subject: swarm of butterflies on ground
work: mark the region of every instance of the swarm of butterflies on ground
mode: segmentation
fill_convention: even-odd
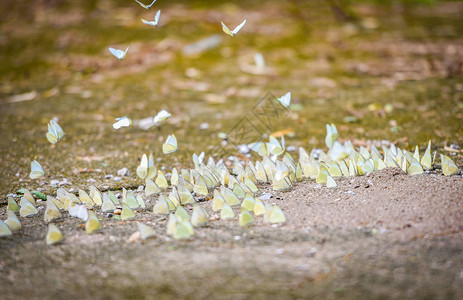
[[[284,136],[280,140],[270,135],[268,142],[257,142],[247,145],[250,149],[258,154],[262,159],[244,164],[235,157],[231,173],[223,160],[216,161],[211,157],[205,162],[204,151],[199,155],[193,154],[194,168],[178,170],[174,167],[168,175],[156,168],[153,155],[143,154],[136,170],[137,177],[145,181],[144,195],[123,189],[121,200],[111,191],[102,193],[95,186],[91,186],[88,193],[80,188],[77,196],[60,187],[57,191],[56,197],[25,189],[19,190],[22,195],[19,206],[13,197],[8,197],[7,221],[0,221],[0,236],[9,236],[21,229],[21,222],[16,213],[23,218],[34,216],[40,213],[33,195],[47,202],[43,216],[44,220],[48,225],[46,244],[57,244],[65,238],[55,222],[66,214],[84,221],[86,233],[91,234],[101,231],[104,227],[94,211],[99,210],[123,221],[134,219],[138,211],[150,209],[153,214],[168,220],[166,227],[167,234],[177,239],[191,238],[198,227],[207,226],[210,221],[217,219],[196,202],[210,200],[211,210],[219,214],[220,220],[237,220],[242,227],[252,226],[261,215],[265,223],[282,224],[286,222],[286,216],[278,205],[267,203],[272,195],[266,192],[257,198],[258,184],[270,184],[275,192],[289,190],[297,182],[310,179],[334,189],[337,185],[335,178],[364,175],[389,167],[399,168],[411,175],[418,175],[434,168],[437,152],[431,153],[431,141],[421,157],[417,145],[413,153],[400,149],[391,144],[389,148],[383,147],[381,152],[373,144],[369,150],[363,146],[356,150],[348,139],[343,144],[338,140],[339,136],[336,126],[327,124],[325,141],[328,151],[314,152],[308,153],[303,147],[299,148],[299,155],[297,160],[286,150]],[[48,125],[47,140],[54,145],[63,138],[66,133],[54,119]],[[455,163],[447,156],[440,154],[441,166],[444,175],[448,176],[461,173]],[[178,150],[177,140],[174,134],[170,134],[161,148],[164,154],[170,154]],[[137,221],[139,238],[146,239],[157,235],[153,227]],[[46,175],[40,164],[35,159],[31,164],[30,179],[36,179]],[[132,122],[128,117],[117,118],[113,125],[115,129],[130,126]],[[163,109],[153,119],[153,124],[158,125],[172,115]],[[291,93],[289,92],[276,100],[287,109],[290,105]],[[245,24],[246,20],[231,32],[222,22],[223,31],[233,37]],[[127,52],[110,48],[111,53],[122,60]],[[154,22],[143,20],[145,24],[156,26],[161,15],[158,10]],[[155,197],[157,202],[150,208],[146,207],[145,200],[149,201]],[[147,6],[136,0],[142,7],[149,9],[156,1]],[[185,207],[193,207],[191,215]]]

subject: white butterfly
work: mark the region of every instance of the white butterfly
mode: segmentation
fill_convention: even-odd
[[[276,99],[283,105],[283,106],[287,108],[288,107],[289,107],[291,99],[291,92],[287,92],[286,94],[279,98]]]
[[[116,130],[121,128],[122,127],[128,127],[132,124],[132,120],[129,118],[125,116],[123,117],[114,119],[117,121],[117,122],[113,124],[113,128],[116,129]]]
[[[135,0],[139,5],[146,9],[150,9],[154,4],[157,0],[154,0],[151,4],[147,5],[144,4],[137,0]]]
[[[177,141],[177,140],[174,134],[168,136],[165,143],[163,144],[162,149],[164,154],[169,154],[174,152],[178,150]]]
[[[50,143],[54,144],[56,143],[63,138],[65,134],[63,130],[57,122],[51,119],[48,125],[48,131],[46,135],[47,138]]]
[[[122,61],[124,59],[129,48],[129,47],[124,51],[117,49],[109,47],[110,48],[108,48],[111,53],[112,54],[117,58]]]
[[[223,31],[227,34],[233,37],[240,31],[245,24],[247,20],[246,19],[240,24],[232,31],[221,21]]]
[[[70,216],[76,217],[83,220],[83,221],[87,221],[88,217],[88,213],[87,209],[85,205],[77,204],[73,206],[70,206],[68,210]]]
[[[142,19],[142,21],[143,23],[148,25],[155,26],[157,27],[158,25],[159,20],[161,12],[161,10],[158,10],[155,16],[154,21],[148,21],[144,19]]]
[[[35,160],[32,162],[31,163],[31,172],[29,176],[32,179],[36,179],[41,177],[45,175],[45,173],[41,165]]]
[[[153,119],[153,123],[154,121],[155,125],[159,125],[159,123],[167,119],[171,116],[171,114],[165,110],[161,110]]]

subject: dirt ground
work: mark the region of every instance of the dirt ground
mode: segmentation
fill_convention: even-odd
[[[435,173],[409,177],[399,169],[386,169],[367,176],[341,179],[338,188],[329,189],[310,182],[299,183],[289,192],[276,193],[268,202],[279,204],[288,217],[287,225],[271,226],[259,219],[257,224],[247,229],[240,227],[237,221],[212,221],[208,227],[196,229],[194,239],[180,242],[167,237],[165,228],[167,221],[158,218],[148,211],[139,213],[136,220],[123,222],[109,218],[100,213],[105,229],[96,235],[87,235],[77,219],[67,217],[57,222],[66,238],[62,245],[46,246],[45,241],[46,227],[42,221],[43,209],[39,215],[23,221],[23,228],[20,234],[0,240],[0,284],[3,299],[32,298],[141,298],[149,299],[178,298],[194,299],[205,298],[243,299],[278,298],[416,298],[459,299],[463,298],[463,181],[461,176],[447,177]],[[144,241],[129,242],[129,237],[137,230],[135,221],[142,221],[154,227],[158,235],[154,238]],[[200,204],[211,212],[211,200]],[[4,218],[5,207],[1,207],[1,217]]]

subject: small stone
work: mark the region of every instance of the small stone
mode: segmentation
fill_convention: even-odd
[[[209,126],[209,123],[205,122],[203,123],[201,123],[199,127],[201,130],[205,130],[209,128],[210,124]]]
[[[261,197],[260,195],[259,198],[261,200],[268,200],[274,196],[270,193],[263,192],[265,193],[262,193]]]
[[[248,154],[250,151],[249,147],[247,146],[249,145],[243,144],[241,145],[239,145],[238,148],[239,152],[243,154]]]
[[[95,183],[97,181],[95,179],[91,178],[90,177],[87,181],[91,183]]]
[[[142,192],[144,190],[144,186],[143,185],[139,185],[141,186],[138,186],[137,190],[138,192]]]
[[[122,177],[123,176],[128,176],[128,168],[124,167],[125,168],[120,169],[117,171],[117,175]]]
[[[60,182],[61,181],[55,179],[50,181],[50,185],[56,187]]]
[[[290,152],[294,152],[297,151],[297,147],[292,145],[286,147],[286,151]]]
[[[115,181],[120,181],[123,179],[121,177],[117,176],[116,176],[112,179]]]
[[[106,176],[105,174],[105,179],[110,179],[114,177],[112,174],[107,174]]]
[[[312,247],[306,254],[306,256],[310,257],[314,257],[316,255],[317,251],[318,250],[314,247]]]
[[[234,240],[237,241],[241,239],[241,236],[234,236]]]
[[[276,252],[279,256],[280,255],[284,253],[284,249],[280,249],[282,248],[278,249],[277,248]]]

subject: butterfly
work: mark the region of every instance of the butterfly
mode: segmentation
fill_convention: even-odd
[[[338,139],[339,135],[336,127],[334,124],[328,125],[330,124],[326,124],[327,134],[325,138],[325,142],[328,148],[331,149],[333,146],[334,141]]]
[[[132,120],[129,118],[125,116],[123,117],[114,119],[118,122],[116,122],[113,124],[113,128],[117,130],[121,128],[122,127],[128,127],[132,124]]]
[[[276,99],[285,107],[288,108],[290,106],[291,98],[291,92],[287,92],[286,94]]]
[[[163,153],[165,154],[169,154],[174,152],[178,150],[177,141],[177,140],[174,134],[168,136],[165,143],[163,144],[162,149]]]
[[[209,215],[205,209],[198,205],[194,205],[194,206],[191,218],[191,224],[196,227],[198,226],[202,226],[206,225],[209,221]]]
[[[108,49],[111,53],[112,54],[117,58],[122,61],[125,57],[129,48],[129,47],[124,51],[117,49],[109,47]]]
[[[48,226],[48,231],[46,237],[46,244],[49,245],[55,244],[61,242],[64,238],[63,234],[61,232],[58,227],[54,224],[50,223]]]
[[[243,211],[239,216],[239,222],[240,226],[245,227],[246,227],[254,223],[255,221],[255,219],[253,215],[248,211]]]
[[[88,214],[88,219],[85,225],[85,229],[87,234],[92,234],[99,231],[103,229],[103,226],[96,215],[93,211],[89,211]]]
[[[9,227],[1,220],[0,221],[0,237],[11,236],[13,234]]]
[[[50,143],[55,144],[64,137],[65,134],[63,130],[57,122],[51,119],[48,125],[48,131],[46,135],[47,138]]]
[[[32,179],[36,179],[41,177],[45,175],[45,173],[41,165],[35,160],[32,162],[31,163],[31,172],[29,176]]]
[[[223,31],[227,34],[233,37],[240,31],[245,24],[247,20],[246,19],[240,24],[232,31],[222,22],[221,21]]]
[[[161,12],[161,10],[158,10],[155,16],[154,21],[148,21],[144,19],[142,19],[142,21],[143,23],[148,25],[155,26],[157,27],[158,25],[159,20]]]
[[[153,119],[153,121],[157,127],[162,121],[163,121],[169,118],[171,115],[168,111],[164,110],[161,110]]]
[[[255,53],[254,58],[254,62],[257,67],[261,69],[265,69],[266,66],[264,57],[263,56],[261,53]]]
[[[46,202],[46,209],[44,215],[44,221],[47,223],[49,223],[61,217],[61,214],[58,208],[53,201],[53,199],[52,198],[48,198],[48,199]]]
[[[137,222],[138,231],[140,232],[140,236],[142,240],[146,240],[147,239],[155,236],[156,234],[155,230],[151,227],[140,222]]]
[[[152,179],[157,173],[157,169],[154,165],[154,159],[152,154],[149,155],[149,159],[146,154],[143,154],[139,165],[136,170],[137,175],[142,179],[149,178],[147,179]]]
[[[147,5],[144,4],[137,0],[135,0],[140,6],[148,10],[152,7],[157,0],[154,0],[151,4]]]
[[[232,208],[226,203],[224,203],[222,208],[221,210],[220,219],[225,220],[230,220],[235,218],[235,214]]]
[[[5,223],[13,233],[20,230],[21,228],[21,224],[19,219],[13,211],[9,210],[7,210],[7,215],[8,217]]]

